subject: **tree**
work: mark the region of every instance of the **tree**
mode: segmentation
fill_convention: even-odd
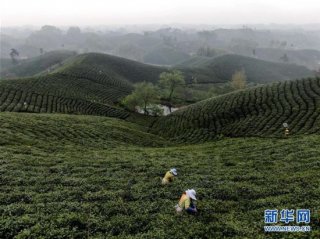
[[[247,77],[244,69],[235,72],[232,76],[231,84],[232,88],[236,90],[241,89],[247,88],[246,87],[246,85]]]
[[[281,60],[286,63],[289,62],[289,59],[286,53],[281,57],[280,56],[280,60]]]
[[[11,57],[13,63],[17,63],[17,61],[16,57],[20,56],[19,55],[19,53],[16,49],[12,48],[10,53],[10,57]]]
[[[122,102],[128,109],[133,110],[135,111],[137,106],[143,109],[144,113],[144,114],[148,115],[149,114],[148,107],[150,105],[156,103],[159,97],[158,98],[158,93],[157,88],[151,83],[143,82],[135,85],[135,89],[131,94],[124,98]]]
[[[171,114],[172,100],[174,91],[179,87],[185,84],[185,81],[181,71],[175,70],[171,72],[164,72],[160,74],[159,79],[160,86],[168,90],[168,94],[167,99],[170,104],[168,107]]]

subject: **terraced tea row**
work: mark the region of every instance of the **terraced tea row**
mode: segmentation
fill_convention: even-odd
[[[310,224],[312,232],[298,234],[304,238],[318,238],[320,228],[317,211],[320,207],[319,194],[320,194],[319,181],[320,165],[319,160],[320,148],[315,146],[319,144],[320,135],[306,135],[285,139],[263,138],[230,138],[197,145],[171,146],[164,139],[144,132],[144,128],[121,120],[103,117],[51,114],[0,113],[0,238],[124,238],[246,238],[265,239],[270,235],[263,232],[264,223],[263,212],[269,208],[281,209],[287,205],[291,208],[311,208]],[[197,205],[198,213],[195,217],[185,214],[177,215],[174,209],[182,192],[191,187],[197,191]],[[172,185],[162,186],[159,179],[172,166],[177,167],[179,173]],[[277,238],[287,238],[285,233]]]
[[[40,94],[51,94],[57,96],[67,97],[86,100],[107,104],[114,104],[127,95],[132,91],[132,87],[128,85],[126,86],[116,86],[111,84],[105,83],[100,83],[95,80],[91,80],[94,78],[87,78],[79,76],[58,74],[53,74],[47,76],[37,77],[26,79],[8,80],[4,80],[0,82],[0,87],[6,87],[15,89],[20,90],[36,92]]]
[[[287,81],[250,89],[214,98],[209,99],[181,109],[166,117],[159,118],[154,124],[151,130],[156,133],[175,140],[185,142],[197,142],[204,141],[215,138],[220,135],[237,137],[242,136],[279,136],[283,135],[283,129],[282,125],[285,121],[289,124],[291,134],[295,134],[316,133],[320,132],[320,78],[310,79]]]
[[[0,87],[0,111],[20,112],[41,113],[71,113],[76,114],[99,115],[104,116],[121,118],[123,119],[128,117],[129,113],[121,109],[104,104],[97,103],[79,99],[63,97],[50,94],[41,94],[34,92]]]
[[[114,147],[122,145],[158,146],[166,145],[169,143],[161,138],[146,132],[146,128],[133,123],[118,119],[106,117],[79,115],[53,114],[32,114],[22,113],[2,112],[0,115],[0,136],[1,134],[0,145],[13,145],[24,144],[32,146],[37,144],[37,142],[46,142],[50,141],[56,145],[61,145],[65,143],[72,143],[79,146],[84,145],[87,147]]]
[[[115,84],[122,84],[125,82],[135,83],[145,81],[154,83],[158,81],[160,73],[168,69],[167,68],[144,64],[142,63],[115,56],[97,53],[88,53],[77,56],[75,60],[68,65],[57,70],[56,72],[71,74],[77,74],[80,72],[85,75],[89,74],[103,74],[111,79],[115,81]]]

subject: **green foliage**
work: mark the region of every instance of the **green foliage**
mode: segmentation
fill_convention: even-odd
[[[263,213],[267,208],[310,208],[312,232],[303,234],[272,234],[276,238],[318,238],[320,227],[315,212],[320,207],[319,198],[319,181],[317,176],[320,172],[319,157],[319,135],[303,135],[286,139],[258,138],[230,138],[224,137],[217,141],[203,144],[191,145],[169,145],[168,140],[146,133],[143,127],[120,120],[103,117],[35,114],[0,113],[0,146],[1,180],[0,203],[0,238],[262,238],[269,236],[263,233],[264,220]],[[183,191],[192,187],[197,191],[199,215],[195,216],[184,214],[176,215],[174,207]],[[173,184],[163,187],[159,179],[170,167],[176,167],[180,173]]]
[[[137,108],[138,107],[143,109],[144,113],[144,114],[148,115],[149,114],[149,110],[148,106],[157,102],[159,98],[158,94],[158,90],[152,83],[142,82],[143,83],[138,83],[135,85],[135,89],[131,94],[124,98],[122,102],[125,106],[131,110],[136,110]]]
[[[172,101],[173,94],[175,90],[179,87],[183,86],[185,83],[184,77],[181,71],[175,70],[171,71],[173,72],[164,72],[160,74],[159,78],[159,82],[160,86],[167,90],[168,90],[167,100],[170,102]]]
[[[126,108],[132,111],[137,111],[137,106],[141,106],[143,103],[142,99],[138,97],[138,95],[134,92],[124,98],[121,102]]]

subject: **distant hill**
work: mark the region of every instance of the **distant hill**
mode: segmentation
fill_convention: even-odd
[[[245,136],[274,136],[281,137],[283,134],[283,128],[282,124],[286,121],[289,125],[291,134],[300,134],[320,132],[320,115],[319,111],[320,103],[320,78],[286,81],[276,83],[228,94],[202,101],[192,105],[183,108],[165,117],[159,118],[152,127],[152,131],[160,135],[182,142],[197,142],[209,140],[220,136],[221,135],[234,137]]]
[[[173,48],[165,47],[159,47],[161,48],[156,48],[153,50],[144,55],[144,62],[152,64],[163,65],[173,65],[184,60],[188,59],[190,56],[187,54],[183,52],[177,50]]]
[[[12,66],[12,60],[8,58],[1,58],[0,61],[0,72],[2,72],[2,70],[11,66]]]
[[[305,66],[313,70],[318,70],[320,67],[320,51],[310,49],[298,50],[283,49],[273,48],[257,48],[256,51],[256,56],[260,59],[271,61],[279,62],[283,61],[280,59],[286,54],[288,58],[289,63],[292,63]]]
[[[4,64],[0,72],[0,77],[5,78],[9,78],[26,77],[35,75],[44,72],[46,73],[55,68],[60,66],[60,64],[68,58],[69,58],[77,54],[72,51],[52,51],[39,56],[24,60],[20,60],[17,64],[9,64],[7,60],[4,60],[5,66]],[[1,62],[2,64],[2,59]]]
[[[234,72],[238,70],[244,69],[246,73],[249,82],[260,83],[267,83],[271,82],[288,80],[297,79],[305,77],[309,77],[314,76],[313,72],[305,67],[292,64],[289,64],[270,62],[248,57],[237,55],[224,55],[215,58],[197,57],[183,62],[176,66],[177,67],[183,69],[193,69],[200,72],[206,72],[206,75],[211,75],[211,81],[215,81],[226,82],[230,81]]]

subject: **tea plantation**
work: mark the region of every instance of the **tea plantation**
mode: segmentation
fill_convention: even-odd
[[[319,178],[320,172],[320,134],[320,78],[314,78],[281,82],[240,91],[209,99],[183,108],[165,117],[149,117],[131,113],[118,106],[118,102],[132,91],[134,83],[142,81],[156,82],[161,72],[168,69],[135,62],[116,57],[90,53],[76,56],[50,74],[18,79],[0,80],[0,238],[216,238],[320,238],[319,216],[320,200]],[[296,209],[300,208],[310,209],[312,231],[308,233],[264,233],[264,209]],[[194,216],[176,214],[174,208],[182,192],[190,187],[196,189],[198,214]],[[169,186],[161,186],[160,179],[171,166],[178,168],[178,178]],[[184,73],[189,77],[197,73],[204,78],[211,74],[209,69],[184,68]],[[283,138],[283,122],[289,123],[290,135]],[[211,81],[221,81],[213,75]]]
[[[291,136],[286,139],[264,138],[223,138],[217,141],[192,145],[175,145],[161,137],[146,133],[146,128],[117,119],[103,117],[50,114],[0,113],[0,238],[232,238],[319,238],[320,234],[319,216],[315,213],[320,207],[319,194],[320,156],[320,135]],[[263,232],[265,210],[270,208],[289,209],[306,208],[311,209],[311,221],[312,233],[279,233],[267,234]],[[199,212],[197,216],[191,216],[186,214],[176,215],[174,208],[182,192],[189,188],[196,188],[198,195],[197,205]],[[160,185],[160,178],[170,167],[177,167],[179,175],[173,184],[165,187]]]
[[[317,133],[320,131],[320,77],[300,80],[280,82],[224,95],[196,103],[173,113],[166,117],[159,118],[153,125],[153,132],[176,141],[183,142],[198,142],[210,140],[222,135],[234,137],[247,136],[265,136],[282,137],[283,133],[282,123],[287,122],[293,135]]]

